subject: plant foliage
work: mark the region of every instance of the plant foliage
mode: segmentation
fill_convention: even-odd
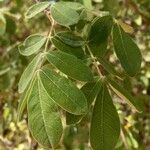
[[[115,106],[112,96],[113,91],[136,110],[141,111],[140,107],[136,100],[127,89],[126,90],[116,82],[122,83],[122,79],[127,76],[132,77],[139,73],[141,65],[141,54],[139,48],[120,22],[114,18],[116,11],[112,10],[113,14],[96,15],[92,13],[92,5],[85,0],[83,4],[75,2],[39,2],[31,6],[27,11],[25,15],[27,19],[29,19],[40,13],[44,13],[48,18],[51,24],[47,35],[41,33],[37,33],[26,38],[22,45],[20,43],[19,50],[20,54],[27,56],[34,55],[33,59],[24,71],[20,79],[18,87],[19,93],[22,93],[18,110],[18,118],[20,120],[25,109],[27,108],[28,120],[28,124],[30,131],[33,136],[43,147],[56,149],[60,142],[63,132],[63,128],[64,124],[70,125],[73,124],[78,124],[88,113],[92,113],[90,128],[90,139],[91,147],[95,150],[110,150],[114,149],[119,139],[121,127],[119,119],[119,115]],[[111,41],[113,41],[114,51],[123,69],[123,75],[115,69],[109,60],[109,55],[110,51],[109,48]],[[3,34],[5,27],[5,20],[1,14],[0,16],[0,20],[3,26],[0,34]],[[60,112],[66,113],[66,123],[62,123],[64,120]],[[90,12],[90,18],[88,15]]]

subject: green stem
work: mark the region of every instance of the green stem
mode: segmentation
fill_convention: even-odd
[[[46,52],[48,48],[49,41],[52,35],[53,30],[54,26],[54,21],[55,20],[51,19],[51,27],[48,33],[47,40],[45,46],[44,52]]]
[[[121,129],[121,137],[124,144],[126,150],[130,149],[129,148],[129,147],[124,134],[123,129]]]
[[[93,61],[93,63],[95,67],[97,70],[97,72],[101,78],[103,75],[101,73],[101,72],[96,61],[96,59],[91,51],[89,46],[87,44],[87,48],[91,57]]]

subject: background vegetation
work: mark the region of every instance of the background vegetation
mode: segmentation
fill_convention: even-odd
[[[32,58],[32,56],[27,58],[19,54],[18,45],[28,36],[32,33],[43,32],[46,34],[49,23],[44,14],[38,15],[35,19],[27,20],[25,19],[24,14],[29,6],[36,2],[32,0],[25,1],[21,0],[0,0],[0,150],[26,150],[35,149],[41,150],[42,148],[31,138],[27,126],[26,116],[23,117],[25,118],[22,122],[16,123],[17,113],[17,109],[19,96],[17,87],[19,79],[24,69]],[[141,50],[143,58],[142,67],[140,73],[134,79],[127,77],[124,80],[124,88],[128,89],[134,95],[137,97],[143,108],[144,112],[139,114],[132,111],[127,105],[123,103],[117,106],[123,127],[123,131],[121,135],[120,140],[117,145],[116,150],[132,149],[139,150],[150,150],[150,13],[150,0],[92,0],[75,0],[82,3],[88,8],[93,10],[94,15],[100,15],[108,11],[119,19],[133,27],[134,28],[124,26],[132,34]],[[66,127],[65,131],[63,144],[60,149],[75,150],[80,150],[89,149],[88,138],[89,119],[87,118],[82,121],[81,125]],[[111,60],[118,68],[118,62],[112,54]],[[114,96],[115,101],[120,101],[115,95]]]

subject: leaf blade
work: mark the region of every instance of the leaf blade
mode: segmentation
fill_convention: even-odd
[[[28,120],[29,128],[34,138],[42,145],[47,148],[50,148],[52,145],[52,148],[55,148],[58,144],[61,138],[63,129],[60,117],[58,112],[58,108],[56,105],[48,95],[45,89],[44,88],[39,75],[38,76],[38,72],[32,89],[32,92],[29,98],[28,103]]]
[[[124,32],[122,28],[117,24],[115,24],[113,28],[113,42],[115,50],[115,52],[117,56],[120,61],[120,62],[126,73],[130,76],[135,76],[140,69],[141,65],[141,61],[142,59],[140,51],[136,44],[133,41],[128,35],[128,34]]]
[[[61,51],[65,52],[69,54],[74,55],[79,58],[83,58],[84,57],[84,53],[82,47],[72,47],[66,44],[60,40],[57,36],[56,34],[54,37],[52,37],[51,41],[56,48]]]
[[[6,20],[3,14],[1,12],[0,14],[0,35],[3,35],[5,33],[6,29]]]
[[[25,14],[25,17],[29,19],[33,17],[39,13],[45,10],[50,4],[50,2],[41,2],[37,3],[33,5],[29,8]]]
[[[32,80],[30,84],[21,96],[20,99],[17,112],[18,112],[17,115],[18,113],[17,117],[17,120],[20,121],[21,121],[23,114],[24,111],[27,105],[27,102],[31,93],[33,85],[35,81],[33,78],[33,82]]]
[[[40,62],[40,60],[42,56],[42,54],[40,54],[35,57],[33,59],[30,63],[26,68],[23,73],[19,81],[18,86],[18,91],[19,93],[23,93],[26,88],[31,80],[36,70],[38,65]]]
[[[64,31],[65,32],[60,32],[55,35],[64,43],[72,47],[82,47],[85,43],[85,42],[81,37],[74,34],[72,32]]]
[[[51,14],[54,20],[59,24],[64,26],[68,26],[76,24],[79,20],[79,14],[76,12],[77,11],[71,8],[64,4],[68,2],[59,2],[57,3],[52,5],[51,8]]]
[[[101,17],[97,17],[97,18],[93,20],[89,34],[88,40],[89,42],[88,44],[92,53],[94,54],[92,55],[99,57],[99,56],[103,57],[106,52],[107,48],[108,37],[111,31],[112,25],[113,25],[113,21],[111,16],[105,16]]]
[[[120,123],[119,119],[118,114],[107,89],[106,85],[103,85],[103,87],[96,100],[93,110],[91,125],[90,132],[90,142],[93,149],[97,150],[102,149],[104,150],[113,149],[117,143],[119,137],[120,131]]]
[[[57,105],[58,105],[63,109],[68,112],[78,115],[84,114],[86,113],[88,108],[87,107],[87,102],[85,97],[83,93],[69,80],[64,77],[59,75],[53,71],[46,67],[45,67],[41,70],[40,71],[40,75],[42,83],[44,86],[44,87],[49,95]]]
[[[106,80],[108,81],[108,82],[113,91],[120,97],[125,100],[126,100],[129,105],[136,110],[136,111],[141,112],[140,108],[139,107],[135,101],[134,97],[125,89],[120,85],[112,79],[109,77],[108,76]]]
[[[77,80],[82,81],[92,81],[93,79],[92,73],[91,72],[89,68],[80,60],[76,58],[76,57],[63,52],[57,51],[54,51],[47,53],[46,58],[47,56],[47,60],[55,66],[61,71],[67,75]]]
[[[101,88],[101,83],[99,79],[97,81],[93,82],[89,82],[84,85],[81,89],[82,93],[83,92],[87,99],[88,107],[90,108],[91,105],[97,96]],[[85,115],[76,115],[68,113],[66,113],[66,123],[67,125],[76,124],[80,122]]]
[[[35,35],[31,35],[27,38],[26,39],[23,44],[19,46],[19,50],[20,54],[24,55],[25,56],[29,56],[37,52],[44,44],[46,40],[46,37],[43,36],[38,34],[33,34]]]

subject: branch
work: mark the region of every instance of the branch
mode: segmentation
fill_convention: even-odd
[[[87,46],[87,48],[91,57],[93,61],[93,63],[96,69],[99,76],[102,77],[103,76],[100,70],[100,68],[99,68],[95,58],[92,53],[89,46]]]

